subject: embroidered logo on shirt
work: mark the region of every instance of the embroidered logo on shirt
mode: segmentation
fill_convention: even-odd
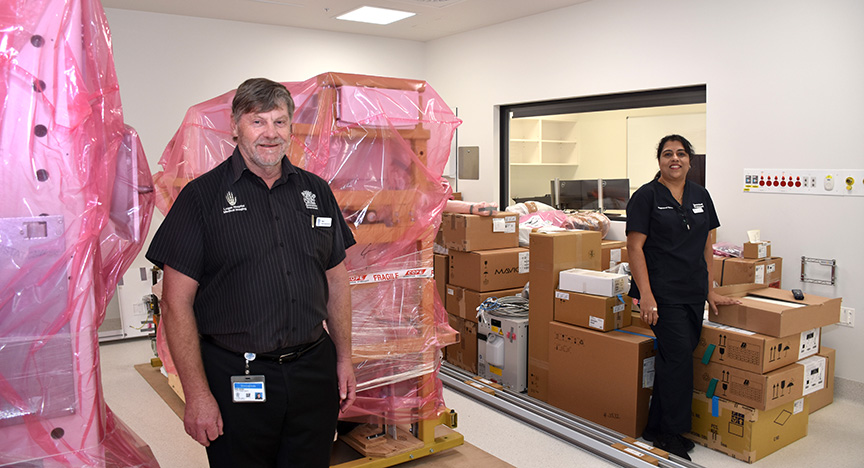
[[[703,213],[704,209],[704,204],[702,203],[694,203],[692,209],[693,213],[697,214],[699,213]]]
[[[223,208],[223,214],[241,211],[247,211],[245,205],[237,205],[237,199],[233,192],[227,191],[225,198],[230,206]]]
[[[316,195],[306,189],[305,191],[301,192],[302,197],[304,202],[307,209],[312,209],[319,210],[316,202]]]

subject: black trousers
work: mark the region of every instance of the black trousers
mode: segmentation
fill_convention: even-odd
[[[692,418],[691,412],[693,383],[693,354],[701,335],[704,304],[696,304],[658,305],[658,323],[651,327],[657,339],[658,349],[655,361],[655,377],[647,424],[645,431],[655,434],[682,434],[690,431]]]
[[[210,388],[219,406],[223,420],[224,434],[211,442],[207,450],[210,467],[259,467],[263,468],[286,467],[329,467],[331,450],[338,417],[339,401],[335,347],[328,334],[325,340],[294,361],[285,363],[256,359],[249,363],[250,375],[265,375],[266,403],[236,403],[232,402],[231,376],[245,374],[245,358],[202,340],[201,347],[204,366]]]

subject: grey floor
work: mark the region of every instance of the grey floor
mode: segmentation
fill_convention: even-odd
[[[148,362],[153,355],[147,338],[105,343],[101,345],[102,380],[106,403],[136,434],[148,444],[163,468],[185,468],[206,466],[205,450],[185,434],[182,423],[132,366]],[[484,407],[460,394],[445,389],[444,396],[446,405],[459,413],[459,431],[469,443],[519,468],[531,468],[612,466],[597,458],[525,424]],[[835,468],[864,466],[864,400],[837,398],[832,404],[811,415],[808,436],[755,463],[760,468],[782,468],[820,466]],[[698,445],[691,455],[694,462],[706,467],[748,466],[747,464]]]

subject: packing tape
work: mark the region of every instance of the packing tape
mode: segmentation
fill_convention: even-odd
[[[656,337],[639,333],[624,330],[620,329],[615,329],[617,330],[613,330],[613,331],[635,335],[641,336],[652,339],[653,343],[653,349],[656,350],[658,349],[658,346]]]
[[[717,383],[718,383],[718,379],[714,378],[712,378],[709,384],[708,388],[706,392],[706,397],[710,398],[714,397],[714,395]]]
[[[719,402],[719,397],[715,396],[712,399],[712,405],[711,410],[713,418],[714,417],[719,417],[720,415]]]
[[[705,353],[703,355],[701,362],[705,365],[709,364],[711,356],[712,356],[716,346],[715,344],[709,344],[706,349]]]

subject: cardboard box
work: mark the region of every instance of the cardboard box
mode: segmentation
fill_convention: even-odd
[[[574,268],[559,272],[559,289],[566,291],[604,296],[614,296],[628,293],[630,288],[629,279],[628,275]]]
[[[601,243],[601,264],[600,269],[604,271],[614,267],[621,263],[628,262],[626,241],[621,241],[603,240]]]
[[[692,407],[692,422],[691,433],[686,436],[697,443],[748,463],[752,463],[806,436],[809,422],[809,407],[807,397],[788,402],[771,410],[763,411],[720,398],[713,400],[698,393],[694,393]]]
[[[451,327],[460,334],[460,341],[445,348],[446,351],[445,356],[446,361],[462,369],[475,374],[477,373],[477,324],[455,316],[448,314],[448,321]]]
[[[602,233],[596,231],[568,231],[552,233],[530,233],[530,249],[531,253],[529,278],[530,282],[529,349],[529,384],[528,395],[546,402],[548,383],[545,379],[548,375],[548,323],[554,319],[554,296],[558,281],[560,271],[571,268],[600,269]]]
[[[449,255],[433,254],[433,268],[437,291],[442,301],[442,304],[446,303],[446,284],[448,283],[449,271]]]
[[[770,410],[824,388],[825,359],[817,356],[813,356],[799,362],[762,374],[746,371],[718,363],[703,364],[700,359],[694,358],[694,389],[704,392],[709,397],[716,396],[761,410]]]
[[[530,258],[528,249],[521,247],[467,252],[455,251],[449,251],[449,276],[450,284],[481,292],[493,291],[518,288],[523,288],[529,280],[529,272]]]
[[[459,316],[467,320],[477,323],[477,307],[487,299],[491,297],[498,298],[509,296],[521,295],[523,288],[516,288],[496,291],[480,292],[454,285],[448,284],[446,287],[446,309],[449,314]]]
[[[718,315],[711,315],[711,321],[775,337],[789,336],[813,329],[837,323],[840,319],[841,298],[826,298],[806,293],[804,301],[796,301],[790,291],[764,287],[756,284],[742,284],[715,288],[718,294],[740,298],[741,304],[718,306]]]
[[[714,281],[721,286],[737,284],[754,283],[770,287],[781,288],[782,266],[782,258],[776,257],[757,259],[733,258],[714,256],[713,273]]]
[[[448,249],[467,252],[468,251],[496,249],[515,247],[519,247],[518,228],[518,213],[498,212],[488,216],[453,213],[443,213],[442,218],[442,235],[443,247]]]
[[[655,348],[651,330],[631,327],[606,333],[556,322],[549,322],[549,381],[548,392],[550,404],[576,415],[635,438],[640,436],[647,422],[649,399],[653,385]]]
[[[609,331],[626,327],[631,325],[631,318],[632,300],[628,295],[607,297],[556,290],[554,317],[555,321],[603,331]]]
[[[836,350],[822,346],[819,351],[818,356],[826,357],[825,385],[823,389],[815,391],[806,397],[809,401],[810,413],[822,408],[832,403],[834,398],[834,383],[836,355]]]
[[[771,257],[771,243],[767,241],[762,241],[760,242],[750,242],[744,243],[742,255],[744,259],[758,259]]]
[[[703,361],[715,362],[751,372],[762,374],[796,362],[818,353],[820,344],[820,328],[816,328],[781,338],[769,336],[705,320],[702,329],[701,337],[693,354],[694,357]]]

